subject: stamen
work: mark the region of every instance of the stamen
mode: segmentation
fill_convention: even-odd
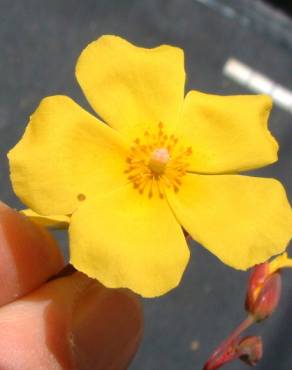
[[[155,195],[162,199],[164,198],[164,187],[171,188],[177,193],[182,183],[182,177],[187,173],[187,169],[189,165],[189,158],[193,153],[191,147],[180,147],[178,138],[171,134],[166,133],[162,122],[159,122],[155,131],[150,131],[146,130],[141,138],[136,138],[132,144],[129,155],[126,159],[127,166],[124,172],[127,176],[129,181],[132,182],[134,188],[142,195],[147,188],[147,194],[150,199]]]

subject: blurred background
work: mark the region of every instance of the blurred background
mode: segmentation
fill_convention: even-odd
[[[283,1],[235,0],[54,0],[47,1],[35,0],[0,0],[0,181],[0,198],[11,206],[22,207],[12,191],[9,181],[6,153],[20,138],[30,115],[44,96],[58,94],[69,95],[86,108],[90,109],[81,92],[74,77],[75,62],[82,49],[91,41],[103,34],[117,34],[140,46],[151,47],[164,43],[175,45],[185,49],[186,67],[188,76],[187,87],[210,93],[227,94],[242,94],[267,88],[267,81],[278,88],[277,103],[273,110],[270,121],[270,127],[281,146],[279,162],[255,173],[261,176],[277,177],[283,182],[292,202],[292,177],[291,173],[292,155],[292,100],[288,90],[292,88],[292,31],[291,6]],[[232,270],[221,263],[205,249],[191,242],[192,258],[179,288],[161,298],[143,301],[145,316],[145,333],[142,345],[130,368],[132,370],[199,370],[212,351],[244,317],[243,303],[248,274]],[[283,273],[284,289],[279,309],[266,323],[254,327],[250,332],[263,335],[265,351],[264,358],[256,369],[263,370],[292,370],[292,270]],[[260,79],[248,82],[236,69],[226,69],[226,62],[231,58],[236,59],[251,71],[260,72]],[[247,366],[240,362],[224,367],[228,370],[242,370]],[[59,232],[58,237],[66,253],[66,241],[64,235]]]

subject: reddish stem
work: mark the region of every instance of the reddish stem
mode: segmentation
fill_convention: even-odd
[[[221,343],[213,353],[205,365],[203,370],[215,370],[219,368],[219,367],[233,358],[236,343],[239,339],[239,335],[254,323],[254,319],[250,314],[229,336],[226,340]]]

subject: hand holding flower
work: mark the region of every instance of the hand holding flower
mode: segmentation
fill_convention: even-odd
[[[45,229],[39,227],[15,211],[0,203],[0,369],[5,370],[30,370],[34,369],[79,370],[124,370],[136,351],[142,331],[141,309],[138,300],[131,292],[123,290],[110,290],[81,273],[64,271],[64,262],[56,243]]]

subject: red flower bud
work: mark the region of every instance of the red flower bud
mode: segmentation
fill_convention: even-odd
[[[216,350],[208,360],[205,365],[203,369],[204,370],[216,370],[218,369],[225,364],[237,358],[238,358],[236,351],[237,346],[238,342],[237,338],[227,343],[225,343]]]
[[[249,316],[230,334],[230,335],[226,340],[222,342],[219,346],[213,353],[205,365],[203,370],[214,370],[218,369],[226,363],[230,362],[244,354],[240,349],[241,338],[239,337],[241,333],[249,327],[254,321],[253,317]]]
[[[258,294],[264,283],[266,279],[269,275],[269,264],[270,263],[267,262],[257,265],[253,268],[249,278],[245,305],[247,311],[250,311],[250,307],[252,307],[256,299]]]
[[[265,319],[273,313],[279,302],[281,291],[282,284],[281,281],[281,277],[279,273],[274,273],[268,277],[265,281],[256,298],[254,302],[249,305],[248,309],[256,321],[261,321]]]
[[[262,357],[263,353],[263,347],[261,338],[256,336],[248,336],[240,340],[239,337],[233,340],[226,343],[226,342],[216,350],[205,365],[203,370],[217,370],[225,364],[237,359],[240,359],[253,367]]]
[[[243,338],[240,342],[238,346],[238,357],[249,365],[251,366],[255,366],[258,361],[262,358],[263,352],[263,346],[261,337],[253,336],[250,336]]]

